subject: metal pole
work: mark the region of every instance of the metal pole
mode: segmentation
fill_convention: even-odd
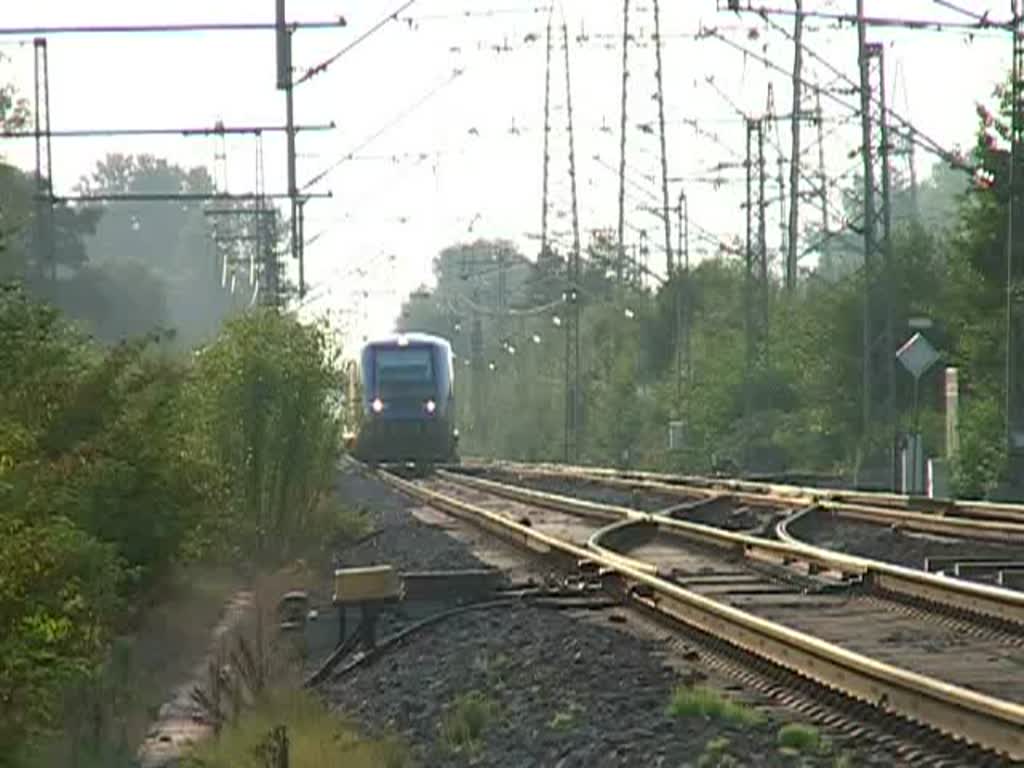
[[[42,125],[41,95],[42,81],[42,71],[40,59],[40,50],[45,46],[46,42],[43,38],[37,38],[34,42],[34,117],[36,186],[35,225],[36,239],[34,245],[34,256],[40,279],[45,277],[44,255],[45,222],[43,217],[44,205],[43,197],[45,189],[43,162],[42,139],[43,134]]]
[[[1024,74],[1024,32],[1021,0],[1013,0],[1013,50],[1011,91],[1012,99],[1011,134],[1009,153],[1007,219],[1005,334],[1005,443],[1009,452],[1013,451],[1015,367],[1015,357],[1013,325],[1013,291],[1015,232],[1015,214],[1017,206],[1016,172],[1017,156],[1024,129],[1021,119],[1022,78]]]
[[[497,287],[497,323],[498,339],[500,344],[504,344],[507,342],[506,333],[506,255],[504,246],[498,246],[497,251],[498,274]]]
[[[54,203],[49,86],[48,63],[48,47],[46,38],[36,38],[33,42],[34,46],[36,167],[37,187],[36,225],[37,229],[36,255],[40,277],[51,282],[51,289],[55,292],[57,276],[53,208]]]
[[[873,277],[872,265],[875,246],[875,218],[873,153],[871,131],[871,91],[866,44],[866,27],[864,13],[864,0],[857,0],[858,57],[860,77],[860,98],[864,178],[863,183],[864,197],[863,201],[864,237],[864,287],[862,321],[862,438],[866,440],[870,431],[872,391],[872,371],[871,350],[872,344],[871,301]]]
[[[670,223],[666,139],[663,86],[663,72],[661,48],[659,0],[653,0],[653,9],[655,29],[656,75],[658,115],[659,121],[660,153],[662,180],[662,217],[664,230],[666,259],[666,279],[671,278],[673,270],[673,265]]]
[[[766,224],[766,174],[764,144],[764,122],[760,120],[756,122],[757,134],[758,168],[758,239],[759,275],[760,279],[759,294],[761,317],[761,324],[760,333],[766,333],[768,320],[768,288],[769,284]]]
[[[300,296],[304,297],[306,292],[305,287],[304,250],[305,246],[304,223],[304,207],[307,201],[302,198],[297,198],[296,203],[298,218],[298,224],[294,231],[297,233],[298,243],[298,251],[299,273]]]
[[[479,306],[479,286],[474,276],[472,292],[473,310],[473,320],[471,330],[472,390],[471,394],[472,402],[472,423],[478,442],[477,450],[486,451],[487,422],[483,415],[485,365],[483,358],[483,345],[482,322],[480,315],[476,308]]]
[[[621,95],[620,151],[618,210],[618,258],[616,274],[618,281],[622,281],[625,258],[625,207],[627,111],[628,80],[629,14],[630,0],[624,0],[623,5],[622,66]]]
[[[894,279],[891,248],[891,181],[889,133],[885,81],[884,50],[881,45],[872,46],[872,54],[877,58],[879,73],[879,115],[880,155],[882,180],[881,189],[882,198],[881,207],[882,227],[881,231],[884,280],[883,299],[885,303],[884,356],[886,391],[885,419],[891,430],[889,456],[890,470],[890,487],[895,489],[896,477],[895,373],[893,311],[893,283]]]
[[[578,287],[580,278],[580,237],[576,174],[570,59],[570,48],[567,27],[563,22],[563,32],[565,63],[567,124],[569,143],[569,174],[570,178],[573,243],[571,257],[569,298],[572,303],[570,323],[573,347],[572,351],[573,359],[571,402],[573,454],[572,459],[577,460],[580,441],[580,411],[581,395],[579,387],[580,377],[580,304]]]
[[[750,452],[750,421],[752,414],[752,397],[751,384],[753,353],[753,309],[752,304],[753,270],[754,266],[753,261],[753,164],[752,160],[754,123],[754,119],[746,118],[746,224],[744,302],[745,355],[744,376],[744,432],[745,436],[743,454],[744,468],[748,464]]]
[[[288,28],[286,17],[286,0],[275,0],[275,18],[277,49],[277,87],[285,91],[286,109],[286,131],[287,141],[286,150],[287,182],[290,205],[291,257],[299,262],[299,297],[305,297],[304,260],[300,240],[300,210],[296,175],[296,134],[294,114],[294,80],[292,70],[292,30]]]
[[[821,86],[816,86],[815,93],[816,107],[815,105],[816,117],[818,156],[818,173],[819,195],[821,210],[821,225],[823,238],[827,238],[829,230],[828,191],[828,180],[825,161],[824,146],[823,112],[821,104]],[[822,257],[826,257],[829,249],[828,241],[824,240],[822,247]]]
[[[674,272],[673,289],[673,299],[675,319],[675,366],[676,388],[676,404],[677,408],[681,407],[682,397],[682,349],[684,333],[682,329],[682,299],[681,295],[683,276],[680,272],[677,262]],[[678,200],[677,213],[677,261],[683,257],[683,208],[685,197],[685,190],[681,188]]]
[[[783,270],[789,268],[786,262],[788,251],[789,235],[785,170],[786,159],[781,151],[781,143],[777,158],[777,175],[776,179],[778,191],[780,243],[780,256],[783,261]]]
[[[683,259],[684,289],[684,310],[685,314],[684,333],[684,348],[686,371],[686,379],[688,387],[692,385],[691,331],[692,313],[692,287],[690,281],[689,267],[690,263],[688,198],[684,193],[682,198],[683,202],[683,222],[684,234],[682,255]]]
[[[799,197],[801,138],[801,101],[803,50],[802,38],[803,26],[803,15],[802,0],[795,0],[796,8],[794,23],[794,60],[792,80],[792,90],[793,94],[791,122],[790,202],[786,267],[786,289],[791,292],[795,289],[797,278],[797,260],[799,233]]]
[[[548,250],[548,211],[549,177],[550,156],[549,152],[550,132],[550,92],[551,58],[552,49],[551,42],[551,23],[549,15],[546,31],[546,56],[544,94],[544,126],[543,149],[543,180],[542,203],[541,240],[541,256],[546,257]]]
[[[682,222],[683,216],[683,204],[685,196],[685,190],[681,188],[677,204],[677,245],[676,250],[677,260],[676,265],[677,269],[682,258],[683,250],[683,226]]]

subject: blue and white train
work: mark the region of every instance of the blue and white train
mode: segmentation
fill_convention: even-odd
[[[405,333],[371,341],[362,348],[360,362],[362,419],[353,450],[356,458],[371,463],[448,463],[457,461],[458,432],[455,425],[454,371],[451,344],[443,338],[423,333]]]

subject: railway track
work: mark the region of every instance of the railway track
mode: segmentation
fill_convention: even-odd
[[[941,511],[926,512],[822,500],[788,486],[785,493],[744,490],[716,490],[707,487],[615,476],[612,471],[583,468],[492,463],[471,465],[453,470],[475,476],[489,476],[539,488],[618,503],[646,511],[685,515],[689,520],[791,541],[800,541],[856,555],[1002,587],[1024,591],[1024,524],[1017,521],[960,517]],[[1000,505],[1009,518],[1010,505]],[[1024,507],[1012,508],[1024,515]]]
[[[571,566],[598,569],[633,603],[684,624],[735,649],[855,701],[989,751],[987,762],[976,754],[974,764],[1006,765],[1005,760],[1024,760],[1024,646],[1024,595],[834,553],[797,542],[775,541],[616,506],[585,501],[441,471],[431,479],[411,481],[391,475],[383,476],[407,494],[539,553],[560,558]]]
[[[708,493],[733,493],[800,504],[819,503],[826,508],[847,509],[852,513],[858,511],[865,515],[877,514],[879,509],[893,510],[979,521],[996,521],[1024,525],[1024,504],[945,499],[914,495],[825,488],[755,481],[574,465],[501,461],[466,460],[460,467],[471,470],[497,469],[501,471],[538,475],[600,479],[626,487],[643,487],[667,492]]]

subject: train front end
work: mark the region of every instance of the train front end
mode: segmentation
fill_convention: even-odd
[[[373,463],[429,463],[454,461],[456,453],[457,433],[454,426],[454,399],[452,354],[450,344],[444,339],[423,334],[405,334],[367,344],[362,351],[361,368],[363,417],[355,452],[357,458]]]

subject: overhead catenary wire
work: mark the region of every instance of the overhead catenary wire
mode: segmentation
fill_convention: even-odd
[[[399,14],[413,5],[418,0],[407,0],[399,8],[383,18],[347,45],[327,59],[314,66],[307,69],[295,82],[296,86],[300,85],[325,71],[343,56],[369,38],[378,31],[392,21],[397,20]]]
[[[912,122],[886,105],[877,104],[877,94],[871,94],[873,102],[880,107],[884,106],[887,116],[899,123],[909,134],[914,143],[953,166],[972,172],[974,168],[952,151],[946,149],[928,135],[915,126]],[[840,70],[812,48],[804,44],[804,53],[827,68],[831,73],[851,87],[859,90],[860,84]],[[784,74],[791,74],[769,59],[713,32],[710,35],[769,67]],[[856,112],[860,109],[840,98],[830,91],[822,90],[821,93],[837,104]],[[767,23],[792,42],[792,35],[788,30],[766,18]],[[804,80],[801,84],[806,87],[814,87]]]
[[[412,104],[404,109],[384,125],[366,138],[350,151],[316,175],[303,185],[302,189],[306,190],[318,183],[343,164],[353,158],[356,154],[402,122],[422,106],[464,74],[465,70],[457,67],[448,78],[438,84]]]
[[[532,129],[530,126],[524,123],[517,121],[516,124],[519,130],[518,129],[517,133],[523,133],[528,132]],[[845,121],[850,118],[843,118],[835,120],[839,125],[834,129],[836,133],[841,129],[842,125],[845,125]],[[806,152],[810,150],[802,150],[800,154],[802,160],[806,156]],[[489,129],[482,126],[480,128],[480,134]],[[721,144],[723,147],[728,146],[726,142],[722,140]],[[724,119],[719,122],[725,123],[728,122],[728,119]],[[837,103],[842,103],[842,102],[836,99]],[[820,187],[820,184],[816,184],[816,186]],[[349,159],[355,159],[354,157]],[[695,128],[698,126],[694,126]],[[853,110],[850,111],[853,112]],[[501,133],[504,134],[504,132]]]

